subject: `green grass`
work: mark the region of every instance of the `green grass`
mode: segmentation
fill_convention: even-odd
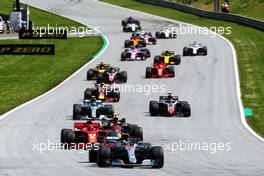
[[[59,84],[63,80],[70,76],[74,72],[90,60],[102,44],[100,37],[89,37],[85,38],[70,38],[67,40],[52,40],[39,41],[41,40],[34,41],[34,44],[39,43],[48,43],[53,42],[56,46],[56,56],[2,56],[0,58],[0,114],[5,112],[10,109],[39,95],[45,92]],[[1,44],[6,43],[33,43],[32,41],[20,40],[14,41],[0,41]]]
[[[83,38],[69,38],[65,40],[0,40],[0,44],[5,44],[10,43],[14,44],[19,43],[37,44],[54,43],[56,47],[56,55],[52,56],[18,56],[0,55],[0,114],[1,114],[49,90],[57,85],[68,77],[83,65],[88,62],[101,47],[104,43],[100,37],[85,37]],[[78,27],[83,25],[56,15],[32,8],[31,8],[31,20],[37,25],[41,26],[46,24],[70,27],[74,26]],[[12,6],[12,1],[6,0],[0,0],[0,13],[8,14]]]
[[[100,0],[102,1],[117,5],[124,7],[146,12],[152,14],[184,22],[195,24],[201,26],[211,27],[214,26],[232,27],[232,35],[225,35],[234,45],[236,49],[238,57],[238,61],[240,78],[242,97],[244,107],[252,108],[254,112],[254,116],[247,119],[250,126],[260,135],[264,136],[264,92],[264,58],[263,60],[264,52],[264,33],[261,31],[252,28],[246,27],[233,23],[215,20],[208,19],[185,13],[172,9],[140,3],[133,0]]]
[[[230,8],[231,12],[237,14],[254,18],[264,21],[264,0],[229,0],[230,4]],[[213,11],[213,0],[173,0],[171,1],[177,2],[199,8]],[[220,6],[221,4],[221,3],[225,0],[220,0]]]

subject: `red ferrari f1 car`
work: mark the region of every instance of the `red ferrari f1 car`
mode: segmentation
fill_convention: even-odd
[[[173,66],[168,66],[167,64],[161,63],[155,63],[154,62],[153,67],[147,67],[146,70],[146,78],[170,78],[175,77],[175,73],[174,68]]]
[[[101,126],[99,122],[93,122],[90,118],[87,122],[83,123],[74,123],[74,130],[70,129],[62,129],[61,132],[61,144],[65,144],[64,145],[65,148],[69,148],[73,145],[77,144],[78,149],[88,149],[86,148],[90,146],[86,146],[86,144],[92,144],[97,143],[97,133],[98,133]]]

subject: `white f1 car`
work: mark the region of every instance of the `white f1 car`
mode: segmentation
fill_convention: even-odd
[[[0,33],[3,33],[4,31],[4,22],[2,17],[0,15]]]
[[[156,32],[155,35],[157,39],[166,38],[164,39],[176,38],[177,36],[177,30],[176,32],[175,28],[171,27],[171,28],[169,27],[168,27],[161,29],[162,30]]]
[[[202,45],[202,44],[194,42],[194,43],[189,45],[189,46],[183,48],[183,56],[189,56],[200,55],[204,56],[207,55],[207,47]]]
[[[123,26],[123,32],[135,32],[142,29],[141,28],[139,25],[138,25],[134,23],[128,23],[127,25]]]

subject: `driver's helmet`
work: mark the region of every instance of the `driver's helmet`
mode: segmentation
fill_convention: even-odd
[[[96,105],[96,98],[92,98],[91,100],[91,104],[94,105]]]
[[[101,62],[99,66],[99,69],[104,69],[104,67],[105,67],[103,62]]]
[[[170,52],[169,51],[165,51],[165,56],[169,56],[170,54]]]
[[[91,118],[87,118],[87,124],[92,124],[93,123],[93,119]]]
[[[135,48],[134,46],[130,48],[131,51],[135,51],[136,50],[136,46]]]
[[[121,138],[122,137],[122,133],[121,130],[114,130],[116,134],[116,138],[117,137]]]
[[[122,135],[122,139],[124,143],[127,143],[129,138],[129,134],[125,133]]]
[[[114,72],[114,68],[112,67],[110,67],[109,70],[110,73],[113,73]]]
[[[134,19],[131,17],[132,16],[128,17],[128,21],[130,22]]]
[[[130,39],[132,40],[136,40],[137,38],[137,36],[135,35]]]
[[[168,95],[167,100],[169,103],[173,102],[173,97],[170,95]]]
[[[118,120],[119,119],[117,114],[114,114],[112,118],[113,122],[117,122]]]

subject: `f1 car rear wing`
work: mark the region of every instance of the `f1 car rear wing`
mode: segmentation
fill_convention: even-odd
[[[106,66],[106,68],[110,67],[110,64],[103,64],[105,68]],[[96,67],[98,67],[102,64],[96,64]]]
[[[99,129],[100,127],[100,123],[90,123],[92,124],[86,123],[74,123],[74,128],[79,129],[85,128],[86,127],[91,128],[91,127],[95,130]]]
[[[161,101],[165,100],[169,97],[167,96],[160,96],[159,99]],[[172,96],[173,101],[174,100],[178,100],[178,96]]]
[[[174,51],[164,51],[160,54],[163,56],[167,53],[165,52],[169,52],[170,55],[174,55]]]

